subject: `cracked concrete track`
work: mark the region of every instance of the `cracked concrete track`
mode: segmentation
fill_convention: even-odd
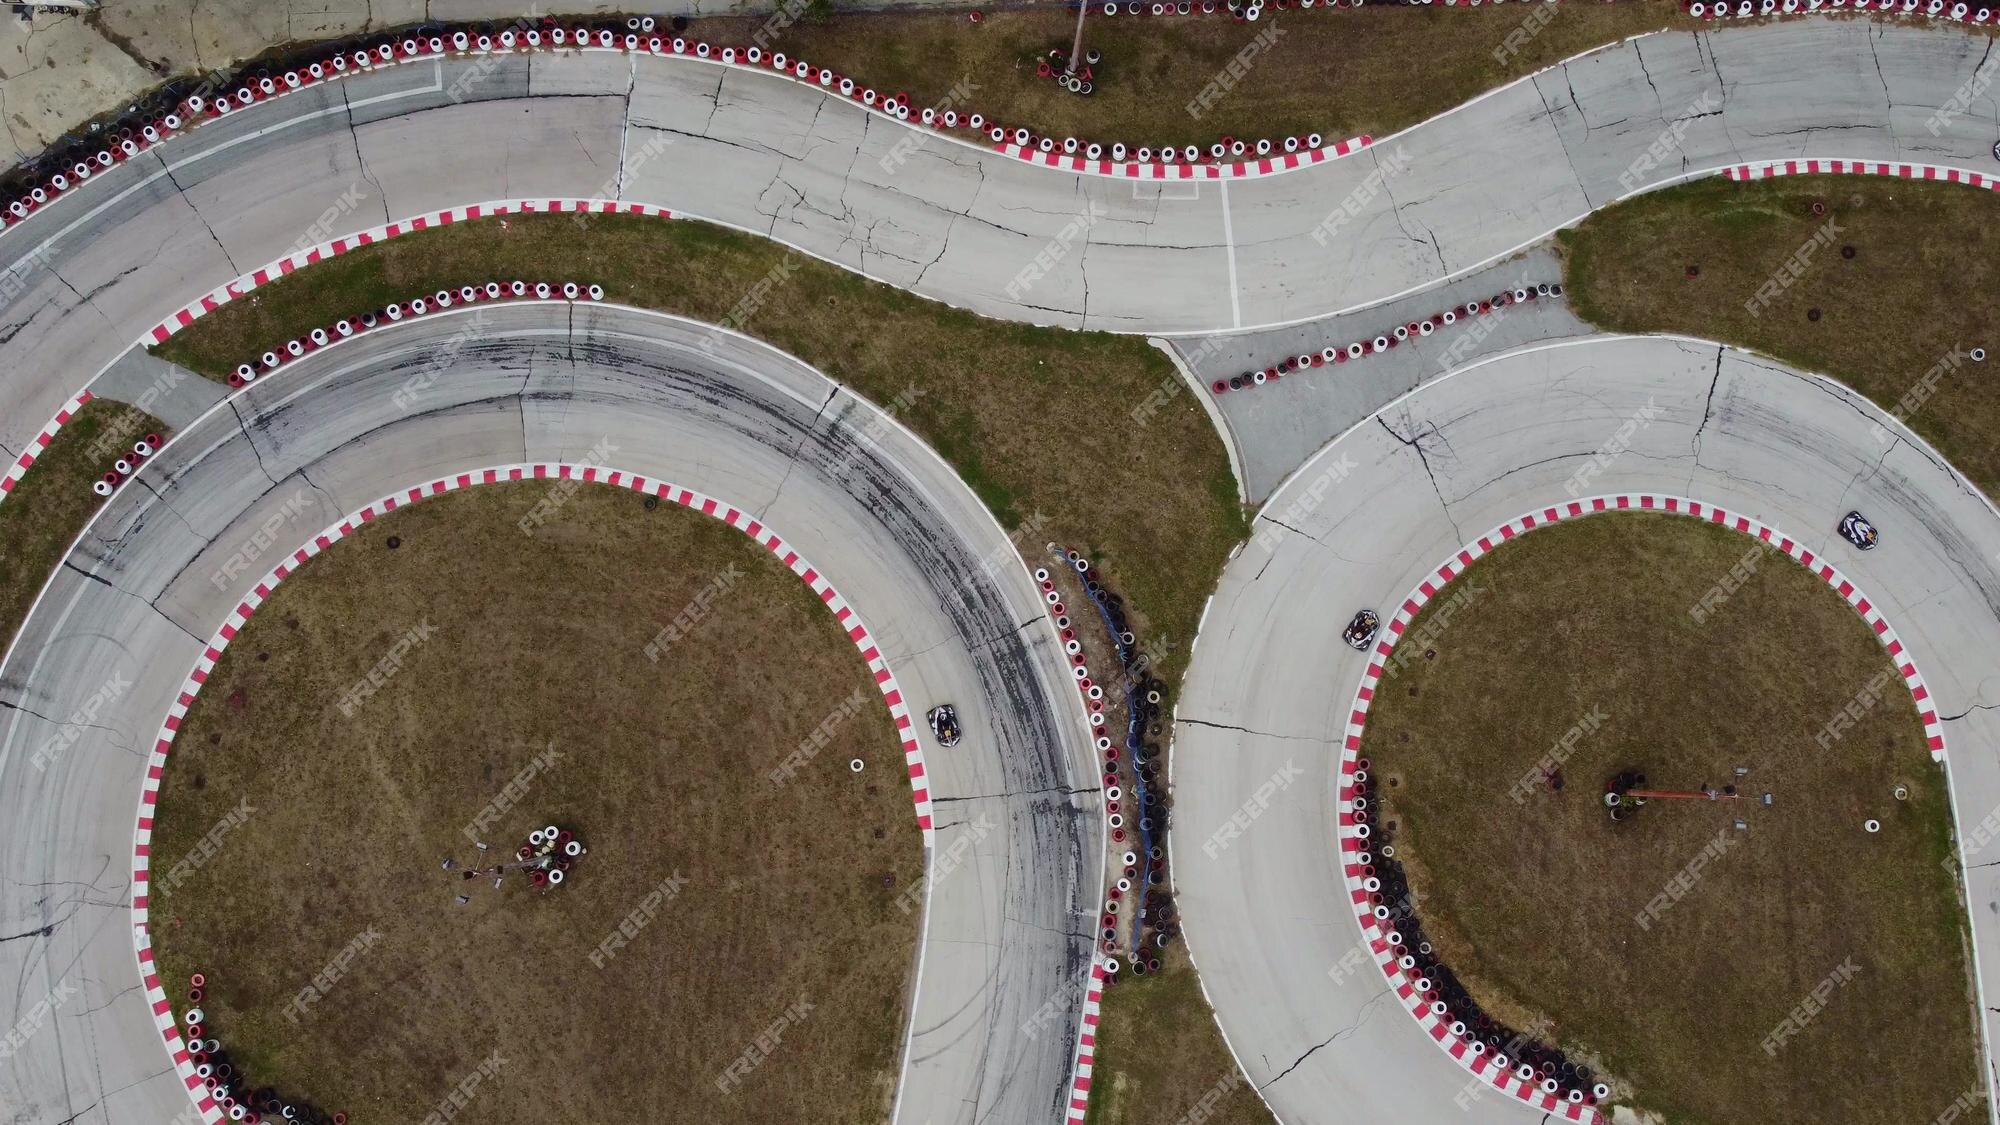
[[[912,1123],[1057,1122],[1064,1114],[1103,871],[1101,800],[1086,720],[1058,641],[1025,568],[980,565],[1013,551],[1002,530],[941,458],[865,404],[792,358],[751,342],[681,320],[609,307],[550,305],[488,307],[394,326],[319,353],[189,425],[101,515],[73,550],[0,673],[0,952],[6,1028],[53,993],[66,998],[0,1061],[0,1120],[25,1125],[161,1125],[191,1108],[163,1050],[134,971],[128,866],[139,790],[155,732],[207,637],[272,564],[359,505],[445,475],[528,460],[591,459],[714,495],[757,515],[833,582],[873,633],[914,712],[952,700],[969,735],[951,752],[927,746],[928,785],[943,813],[928,855],[930,892],[897,1120]],[[111,677],[123,685],[95,712],[79,710]],[[897,746],[889,747],[891,784],[904,785]],[[449,343],[469,323],[479,327],[474,344]]]
[[[447,205],[526,197],[615,196],[729,223],[933,298],[1009,319],[1126,331],[1187,332],[1287,323],[1369,305],[1474,269],[1621,195],[1727,163],[1807,155],[1984,165],[1997,114],[1990,94],[1932,136],[1924,120],[1973,76],[1985,44],[1958,31],[1804,19],[1777,25],[1640,37],[1512,85],[1351,158],[1229,187],[1143,184],[1067,175],[908,130],[783,80],[691,62],[593,53],[420,63],[293,95],[211,125],[123,166],[0,240],[0,448],[19,450],[64,401],[164,316],[240,274],[307,244]],[[1228,815],[1231,792],[1256,768],[1319,753],[1339,707],[1323,676],[1350,656],[1313,630],[1396,592],[1469,532],[1539,501],[1616,423],[1603,407],[1621,386],[1701,411],[1672,449],[1652,446],[1676,428],[1659,421],[1606,478],[1665,479],[1812,536],[1831,526],[1835,502],[1874,504],[1893,543],[1868,563],[1922,562],[1860,577],[1893,609],[1969,746],[1984,748],[1999,689],[1946,659],[1992,651],[1992,516],[1908,439],[1872,449],[1851,433],[1868,412],[1848,396],[1696,345],[1588,344],[1653,350],[1564,386],[1553,351],[1482,367],[1482,378],[1437,380],[1338,442],[1380,491],[1346,484],[1300,507],[1295,479],[1260,523],[1279,547],[1252,545],[1228,572],[1196,669],[1231,647],[1251,651],[1193,687],[1177,753],[1198,779],[1218,746],[1241,752],[1238,769],[1183,788],[1183,816]],[[224,498],[315,465],[299,486],[357,504],[369,465],[313,445],[336,418],[281,405],[223,426],[232,472],[125,492],[56,580],[52,604],[104,606],[101,628],[45,606],[0,686],[19,707],[0,715],[0,820],[27,842],[0,857],[0,968],[13,982],[0,1021],[7,1027],[64,971],[84,971],[91,1017],[58,1013],[50,1043],[7,1060],[0,1102],[34,1120],[159,1121],[158,1037],[129,998],[123,834],[150,719],[81,734],[89,753],[40,776],[26,759],[56,734],[34,715],[70,715],[69,684],[102,683],[106,664],[138,667],[155,718],[213,614],[192,556],[228,521],[204,514],[202,483]],[[1265,928],[1221,957],[1197,931],[1210,989],[1254,1079],[1298,1121],[1334,1106],[1367,1121],[1410,1110],[1443,1073],[1404,1023],[1320,983],[1354,927],[1338,895],[1315,900],[1328,852],[1311,833],[1331,795],[1301,783],[1253,831],[1314,842],[1185,908]],[[971,962],[948,979],[996,998],[918,1025],[914,1067],[981,1058],[968,1087],[910,1085],[940,1119],[1036,1120],[1050,1045],[989,1013],[1036,1008],[1077,959],[1067,936],[1046,966],[987,977]],[[1037,856],[1060,857],[1090,796],[1065,778],[968,780],[960,822],[1001,804],[1000,832]],[[453,437],[385,460],[418,475],[489,439],[525,445],[523,401],[512,391],[453,409]],[[890,628],[907,585],[869,578],[880,551],[840,579],[877,628]],[[938,625],[909,628],[900,651],[920,670],[958,649]],[[732,496],[764,478],[703,462],[679,476]],[[853,550],[815,514],[788,505],[794,537],[824,533],[829,559]],[[1042,877],[1007,862],[975,871],[982,888]],[[169,573],[127,552],[140,540],[180,555]],[[982,933],[964,944],[1014,966],[1009,940]],[[1036,917],[1022,924],[1047,938],[1077,930],[1076,917]],[[1646,150],[1671,128],[1682,134],[1671,159],[1649,163]],[[1960,804],[1976,816],[2000,790],[1981,781]],[[991,653],[1027,609],[969,648]],[[1406,1074],[1420,1080],[1382,1089],[1350,1076]],[[1511,378],[1525,388],[1518,400],[1476,394]],[[1290,961],[1248,963],[1249,950],[1289,950]],[[1259,848],[1245,841],[1217,861],[1244,864]],[[1200,847],[1180,853],[1199,888]],[[1259,918],[1257,903],[1285,903],[1283,918]],[[1342,1035],[1367,1016],[1382,1034]],[[1298,595],[1258,608],[1273,585]],[[1096,852],[1056,862],[1081,872]],[[291,376],[257,392],[282,398]],[[1960,775],[1991,766],[1967,754]]]
[[[0,446],[16,447],[123,345],[194,297],[305,244],[443,206],[515,197],[615,195],[750,230],[906,289],[995,317],[1120,331],[1190,332],[1295,322],[1381,301],[1499,257],[1621,194],[1741,160],[1814,155],[1922,159],[1983,166],[1997,114],[1990,93],[1932,137],[1924,122],[1978,67],[1983,39],[1948,30],[1805,19],[1779,25],[1653,35],[1599,50],[1379,143],[1375,151],[1227,188],[1211,184],[1149,184],[1064,174],[913,130],[784,79],[697,62],[596,53],[419,62],[299,93],[207,126],[119,169],[1,240],[0,356]],[[1671,128],[1681,135],[1671,160],[1651,161],[1645,154]],[[1880,74],[1857,92],[1850,73]]]
[[[1948,721],[1949,782],[1967,833],[2000,804],[2000,686],[1990,655],[2000,648],[2000,513],[1898,424],[1841,386],[1699,340],[1598,336],[1516,350],[1432,381],[1354,425],[1280,487],[1257,520],[1257,534],[1227,568],[1198,639],[1175,723],[1175,879],[1191,950],[1235,1054],[1281,1119],[1289,1123],[1464,1120],[1457,1095],[1470,1082],[1390,996],[1362,941],[1339,865],[1333,779],[1364,657],[1339,640],[1344,623],[1363,605],[1389,610],[1464,543],[1521,514],[1573,499],[1565,483],[1642,407],[1658,411],[1580,495],[1642,491],[1688,496],[1759,518],[1823,554],[1861,587],[1892,622]],[[2000,909],[2000,868],[1970,873],[1975,932],[1989,932]],[[1834,525],[1850,506],[1867,511],[1884,533],[1881,547],[1864,555],[1839,540]],[[1275,777],[1303,770],[1233,837],[1216,834]],[[2000,979],[2000,943],[1974,943],[1984,980]],[[1507,1098],[1492,1092],[1472,1113],[1482,1120]],[[2000,1020],[1987,1013],[1987,1042],[2000,1032]]]
[[[278,47],[388,31],[423,22],[492,21],[502,25],[538,10],[515,0],[101,0],[91,17],[64,12],[43,12],[27,23],[9,17],[0,26],[0,168],[32,158],[63,133],[98,115],[115,112],[168,76],[217,74]],[[771,0],[704,2],[700,0],[655,0],[644,9],[654,15],[755,13],[776,10]],[[565,0],[558,9],[563,16],[619,15],[632,10],[631,5],[608,0]],[[880,0],[866,0],[843,7],[882,7]],[[897,0],[920,5],[928,0]]]

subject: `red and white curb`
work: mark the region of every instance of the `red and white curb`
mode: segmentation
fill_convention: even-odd
[[[1316,164],[1352,153],[1372,144],[1372,137],[1364,135],[1337,142],[1331,146],[1261,156],[1257,159],[1227,163],[1202,163],[1105,160],[1085,157],[1023,144],[1001,144],[994,147],[997,152],[1034,164],[1082,174],[1143,180],[1166,180],[1258,178]]]
[[[1094,1066],[1096,1035],[1105,983],[1116,971],[1116,960],[1106,960],[1115,944],[1109,939],[1094,942],[1089,977],[1084,996],[1067,1113],[1068,1121],[1082,1121],[1087,1113]],[[1091,678],[1080,644],[1073,639],[1065,606],[1046,566],[1033,573],[1047,611],[1060,636],[1067,636],[1066,655],[1086,710],[1094,715],[1101,711],[1105,690]],[[1094,753],[1102,753],[1112,746],[1100,715],[1093,723]],[[1114,889],[1100,888],[1106,896],[1102,924],[1108,929],[1115,921],[1111,914],[1121,908]],[[1107,786],[1115,786],[1117,777],[1108,765],[1104,770]],[[1106,833],[1111,832],[1108,804],[1104,812]]]
[[[1097,1032],[1107,971],[1102,954],[1093,954],[1089,980],[1085,993],[1067,1116],[1069,1122],[1080,1122],[1086,1117],[1092,1080]]]
[[[835,616],[863,656],[889,710],[904,752],[918,822],[927,852],[933,846],[933,810],[922,751],[909,708],[886,658],[860,617],[816,568],[767,526],[733,505],[673,484],[618,470],[559,462],[531,462],[457,474],[390,495],[361,508],[326,529],[271,570],[230,613],[196,661],[161,726],[143,779],[133,843],[132,919],[136,953],[147,1000],[177,1074],[185,1084],[205,1125],[218,1125],[227,1119],[195,1071],[158,971],[149,940],[150,839],[164,768],[178,730],[224,650],[277,585],[300,565],[372,520],[428,497],[485,484],[529,480],[575,480],[626,487],[723,520],[763,546],[803,580]],[[1079,1080],[1087,1091],[1089,1056],[1080,1052]],[[1095,1027],[1094,1002],[1086,1004],[1086,1028]],[[1094,977],[1092,995],[1100,990]]]
[[[1593,1106],[1562,1100],[1500,1068],[1468,1039],[1452,1033],[1449,1016],[1435,1015],[1429,1005],[1434,997],[1417,992],[1413,975],[1402,969],[1381,924],[1373,915],[1358,854],[1366,850],[1366,828],[1354,816],[1354,776],[1370,707],[1394,646],[1420,610],[1477,559],[1525,532],[1567,519],[1612,511],[1638,511],[1686,515],[1747,534],[1785,553],[1825,581],[1862,616],[1893,659],[1918,708],[1933,760],[1944,761],[1945,742],[1942,724],[1920,672],[1880,610],[1843,574],[1791,537],[1762,522],[1703,502],[1662,494],[1617,494],[1567,502],[1532,512],[1500,525],[1448,558],[1410,592],[1387,623],[1356,690],[1339,762],[1338,835],[1346,883],[1365,942],[1407,1011],[1440,1047],[1468,1071],[1526,1104],[1571,1121],[1602,1121]]]
[[[14,461],[0,478],[0,502],[12,492],[24,474],[35,462],[57,434],[84,404],[92,400],[93,393],[85,389],[72,398],[41,431],[32,442]]]
[[[1019,127],[1008,128],[977,114],[916,108],[905,95],[883,93],[804,60],[754,47],[717,46],[683,38],[577,27],[573,34],[552,25],[546,40],[539,28],[480,36],[476,42],[460,31],[449,42],[441,35],[412,32],[400,41],[390,40],[260,78],[245,75],[237,87],[209,99],[193,96],[155,120],[116,122],[94,159],[80,159],[0,208],[0,234],[13,229],[60,200],[74,195],[112,168],[199,128],[204,122],[233,116],[265,102],[354,76],[414,62],[530,55],[542,50],[598,52],[669,57],[770,74],[859,106],[867,112],[921,128],[973,147],[982,147],[950,133],[962,127],[976,135],[997,132],[996,143],[1011,135],[1019,144],[1082,146],[1073,137],[1059,141]],[[1313,162],[1232,164],[1231,178],[1280,173]],[[1166,178],[1155,174],[1114,169],[1090,174]],[[1160,165],[1173,165],[1179,150],[1162,149]],[[1288,141],[1259,141],[1260,157]],[[1288,143],[1316,151],[1292,137]],[[1199,149],[1186,158],[1199,160]]]
[[[1832,159],[1796,159],[1745,164],[1726,167],[1723,171],[1724,177],[1736,181],[1752,181],[1793,175],[1867,175],[1955,183],[2000,191],[2000,178],[1949,166],[1910,163]]]
[[[623,214],[670,218],[673,214],[666,208],[600,199],[561,198],[495,201],[448,208],[385,224],[298,251],[240,277],[177,311],[148,331],[138,342],[149,345],[162,343],[204,315],[252,291],[308,265],[406,234],[486,217],[545,214]]]

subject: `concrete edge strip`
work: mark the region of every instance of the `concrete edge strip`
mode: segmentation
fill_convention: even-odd
[[[933,814],[921,745],[909,709],[893,672],[862,619],[824,576],[766,525],[733,505],[666,482],[599,466],[544,461],[499,466],[438,479],[383,497],[330,526],[275,566],[244,598],[219,627],[189,673],[176,702],[170,706],[150,755],[142,784],[133,840],[133,884],[131,910],[136,956],[148,1004],[173,1065],[205,1125],[220,1125],[228,1118],[196,1073],[156,966],[149,935],[150,840],[164,766],[181,723],[228,644],[280,582],[303,563],[374,519],[428,497],[485,484],[531,480],[572,480],[626,487],[720,519],[746,534],[800,577],[833,613],[867,663],[891,715],[905,755],[918,824],[927,852],[934,843]],[[1095,1023],[1095,998],[1102,990],[1095,965],[1091,998],[1086,1004],[1086,1027]]]
[[[447,208],[372,227],[295,252],[246,274],[201,297],[158,323],[136,342],[145,346],[159,345],[201,317],[303,267],[405,234],[487,217],[514,215],[582,213],[642,215],[665,218],[675,217],[667,208],[602,199],[564,198],[536,198],[485,202]]]
[[[1339,842],[1345,879],[1365,943],[1405,1009],[1446,1054],[1498,1090],[1547,1113],[1556,1113],[1573,1122],[1602,1122],[1602,1116],[1591,1106],[1563,1101],[1495,1066],[1465,1038],[1453,1035],[1448,1020],[1433,1014],[1398,961],[1370,907],[1357,854],[1365,849],[1367,827],[1355,820],[1353,779],[1368,713],[1387,658],[1415,615],[1477,559],[1522,533],[1567,519],[1612,511],[1644,511],[1697,517],[1751,536],[1785,553],[1827,583],[1863,618],[1892,657],[1918,708],[1933,761],[1945,761],[1945,740],[1942,725],[1922,676],[1881,611],[1845,576],[1796,540],[1765,523],[1710,504],[1667,494],[1621,493],[1575,500],[1537,510],[1502,524],[1462,548],[1422,580],[1397,607],[1357,687],[1342,746],[1337,801]]]
[[[94,399],[93,393],[86,388],[70,399],[0,477],[0,501],[4,501],[54,438],[84,404]]]
[[[1830,158],[1802,158],[1782,161],[1767,161],[1729,166],[1723,169],[1723,176],[1734,181],[1745,182],[1785,176],[1837,174],[1885,176],[1908,179],[1956,183],[2000,191],[2000,178],[1948,165]]]
[[[1240,504],[1248,506],[1247,483],[1242,463],[1239,440],[1212,394],[1204,394],[1201,377],[1187,364],[1171,340],[1158,336],[1147,336],[1147,343],[1165,354],[1181,382],[1203,408],[1225,447]],[[1138,421],[1141,415],[1150,418],[1152,410],[1163,408],[1177,392],[1169,384],[1157,389],[1135,408],[1131,416]]]

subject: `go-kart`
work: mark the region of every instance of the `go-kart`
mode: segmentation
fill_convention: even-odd
[[[962,733],[954,707],[948,703],[932,708],[927,715],[928,722],[940,746],[947,748],[957,745],[961,741]]]

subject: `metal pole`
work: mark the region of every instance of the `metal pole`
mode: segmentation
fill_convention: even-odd
[[[1089,0],[1078,0],[1078,17],[1072,49],[1067,60],[1066,75],[1074,76],[1079,65],[1083,51],[1084,18],[1089,6]]]

